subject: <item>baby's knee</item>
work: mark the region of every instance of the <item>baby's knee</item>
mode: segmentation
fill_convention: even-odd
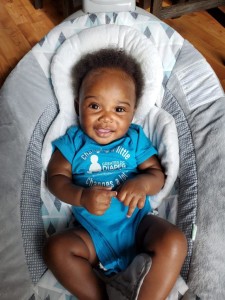
[[[145,247],[148,251],[154,255],[159,255],[171,257],[178,255],[186,257],[187,251],[187,241],[185,236],[183,232],[176,226],[164,220],[160,220],[149,232],[150,234],[147,233],[145,237]]]
[[[187,241],[186,237],[182,231],[177,227],[174,225],[170,224],[168,229],[162,239],[162,241],[161,248],[162,246],[162,251],[165,251],[172,256],[181,256],[185,258],[187,254]]]

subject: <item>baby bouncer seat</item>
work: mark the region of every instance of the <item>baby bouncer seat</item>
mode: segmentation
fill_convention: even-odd
[[[135,117],[134,122],[141,124],[157,148],[167,176],[165,187],[154,199],[152,204],[161,216],[178,225],[186,235],[188,242],[188,253],[181,274],[189,289],[184,298],[189,299],[210,299],[221,300],[225,298],[225,268],[224,257],[225,241],[224,234],[225,230],[224,209],[225,188],[223,183],[225,158],[225,96],[218,79],[210,66],[203,57],[192,45],[169,26],[151,14],[135,6],[133,1],[110,1],[111,5],[106,1],[85,0],[83,10],[73,14],[52,30],[22,59],[7,79],[1,90],[0,109],[0,164],[1,218],[2,222],[1,237],[1,269],[0,296],[1,300],[18,299],[76,299],[67,292],[46,269],[41,253],[46,237],[74,223],[70,207],[57,200],[47,191],[44,181],[45,170],[51,153],[51,141],[65,132],[66,128],[77,121],[72,109],[73,103],[70,76],[71,67],[83,53],[107,46],[121,47],[138,58],[144,69],[146,80],[146,87]]]

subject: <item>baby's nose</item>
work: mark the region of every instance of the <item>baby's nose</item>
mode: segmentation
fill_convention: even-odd
[[[105,123],[112,122],[113,120],[112,114],[109,112],[104,112],[99,119],[101,121]]]

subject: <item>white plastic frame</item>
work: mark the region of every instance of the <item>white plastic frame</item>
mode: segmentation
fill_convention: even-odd
[[[136,1],[134,0],[110,0],[112,1],[106,0],[83,0],[83,11],[86,13],[105,12],[109,12],[114,11],[112,12],[123,11],[134,11],[136,7]]]

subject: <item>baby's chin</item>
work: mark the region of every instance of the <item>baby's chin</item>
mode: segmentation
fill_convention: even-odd
[[[95,142],[101,145],[106,145],[111,143],[115,141],[116,140],[118,139],[114,138],[116,139],[106,138],[92,138]]]

